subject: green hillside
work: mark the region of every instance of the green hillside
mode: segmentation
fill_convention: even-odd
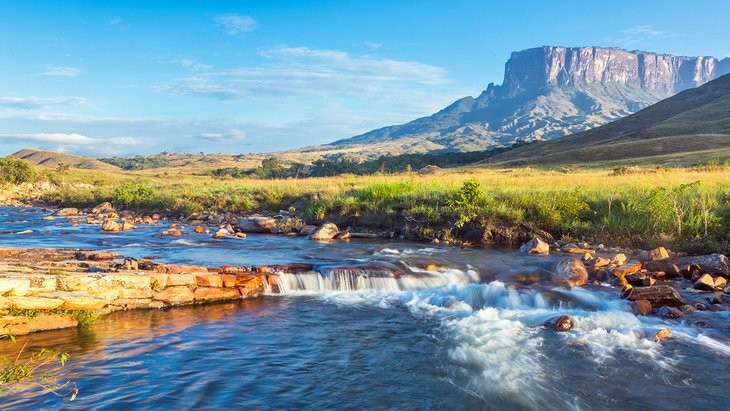
[[[494,158],[492,164],[507,165],[544,164],[574,164],[598,162],[635,163],[690,163],[716,159],[722,160],[730,159],[730,75],[726,75],[700,87],[688,90],[655,104],[625,118],[588,131],[515,149]]]

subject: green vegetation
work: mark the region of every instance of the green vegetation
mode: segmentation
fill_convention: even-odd
[[[465,169],[439,176],[421,176],[410,174],[363,176],[344,175],[336,177],[266,180],[247,178],[221,180],[210,176],[179,175],[154,177],[141,175],[76,172],[73,178],[79,182],[95,182],[94,189],[76,188],[66,185],[44,194],[42,199],[51,204],[90,207],[104,201],[142,211],[178,216],[186,216],[207,211],[240,213],[244,212],[290,210],[309,223],[343,216],[354,217],[354,228],[398,232],[413,239],[455,239],[474,242],[482,241],[484,231],[496,226],[514,227],[525,226],[545,230],[557,238],[569,237],[627,246],[667,245],[677,249],[713,251],[726,248],[730,237],[730,170],[720,162],[709,162],[697,167],[683,168],[632,167],[613,170],[598,169],[562,168],[555,170],[523,169]],[[360,228],[359,221],[370,221]]]
[[[0,185],[7,184],[16,185],[35,181],[37,174],[33,166],[26,161],[13,156],[8,156],[0,159]]]
[[[124,170],[132,171],[133,170],[141,170],[169,167],[169,160],[163,157],[155,156],[134,156],[136,157],[124,158],[119,157],[105,158],[99,158],[100,161],[116,166]]]
[[[21,389],[36,388],[44,392],[49,392],[60,396],[59,391],[66,387],[69,383],[60,384],[58,374],[69,358],[69,354],[57,352],[43,348],[28,356],[23,355],[29,340],[27,340],[14,359],[0,358],[0,397],[9,392],[14,393]],[[9,342],[15,343],[15,336],[6,333],[1,339],[9,340]],[[71,389],[68,394],[72,401],[76,396],[78,389]]]
[[[330,159],[316,159],[310,167],[301,163],[281,160],[275,157],[270,157],[263,160],[261,166],[249,169],[242,169],[235,167],[219,168],[211,171],[210,175],[217,177],[274,179],[312,177],[328,177],[348,174],[355,175],[393,174],[405,172],[409,173],[429,165],[444,167],[464,165],[485,161],[492,157],[516,147],[526,145],[526,143],[521,143],[508,147],[463,153],[455,152],[417,154],[405,154],[394,156],[382,156],[372,160],[364,160],[358,156],[345,155]]]

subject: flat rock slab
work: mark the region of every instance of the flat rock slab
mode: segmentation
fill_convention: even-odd
[[[673,287],[666,285],[658,285],[660,286],[639,287],[633,288],[628,294],[627,298],[632,301],[646,300],[654,307],[668,306],[669,307],[679,307],[685,305],[685,302],[677,291]]]

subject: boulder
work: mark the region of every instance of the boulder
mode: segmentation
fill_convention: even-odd
[[[521,246],[520,251],[525,253],[536,254],[548,254],[550,248],[548,244],[537,237],[533,237],[531,240]]]
[[[719,276],[714,279],[714,285],[715,289],[724,289],[727,284],[727,280],[723,277],[722,277]]]
[[[618,253],[612,258],[611,263],[612,265],[619,266],[623,265],[626,261],[627,259],[626,255],[622,253]]]
[[[630,274],[638,272],[642,269],[642,264],[639,262],[632,263],[628,262],[620,266],[615,268],[611,269],[611,274],[615,277],[624,277]]]
[[[101,231],[110,232],[116,232],[121,231],[122,227],[120,224],[113,220],[107,220],[102,224]]]
[[[274,218],[268,217],[258,216],[242,218],[237,225],[237,228],[241,231],[247,233],[271,233],[271,229],[276,227],[277,222]]]
[[[667,251],[664,247],[658,247],[648,252],[647,259],[649,261],[656,261],[665,260],[669,258],[669,255]]]
[[[112,212],[114,211],[112,204],[108,202],[104,202],[96,206],[92,209],[92,213],[94,214],[98,214]]]
[[[706,273],[716,275],[730,276],[730,261],[725,255],[719,254],[713,254],[709,255],[706,255],[680,258],[673,261],[679,266],[684,267],[694,265],[698,266],[703,273]]]
[[[420,175],[444,175],[445,171],[440,167],[433,165],[428,165],[424,167],[420,169],[416,172]]]
[[[683,312],[679,309],[675,307],[671,307],[663,306],[658,309],[657,314],[662,317],[667,318],[671,318],[673,319],[680,318],[684,316]]]
[[[134,229],[135,227],[133,223],[125,220],[126,221],[123,221],[121,229],[124,231],[126,231]]]
[[[672,333],[670,329],[666,328],[662,328],[657,332],[655,336],[655,340],[657,343],[662,341],[670,337]]]
[[[333,239],[339,232],[339,228],[333,223],[329,222],[321,225],[309,234],[308,238],[312,240],[328,240]]]
[[[300,235],[307,236],[317,229],[317,226],[313,225],[304,225],[300,231]]]
[[[558,263],[556,269],[556,273],[558,281],[564,281],[573,286],[581,286],[586,284],[588,278],[587,271],[584,265],[580,260],[573,258],[567,258]]]
[[[655,286],[631,288],[624,293],[622,293],[622,298],[627,298],[632,301],[645,300],[649,301],[653,307],[658,307],[665,306],[674,307],[678,307],[686,305],[684,301],[679,294],[673,287],[666,285],[653,285]]]
[[[656,283],[656,279],[655,278],[650,276],[646,276],[642,281],[642,286],[652,286]]]
[[[695,289],[705,291],[713,291],[715,287],[714,279],[708,274],[704,274],[695,282],[694,287]]]
[[[572,319],[566,315],[561,316],[552,318],[546,321],[543,325],[547,328],[551,328],[559,332],[563,332],[571,330],[573,328]]]
[[[651,312],[652,308],[651,303],[647,300],[638,300],[631,303],[632,312],[636,315],[646,316]]]
[[[607,258],[601,257],[597,257],[592,259],[589,263],[593,268],[600,268],[605,267],[611,264],[611,260]]]
[[[671,262],[667,261],[649,261],[644,264],[644,269],[645,267],[648,271],[657,272],[663,272],[669,277],[677,277],[681,276],[681,271],[679,267],[675,264]]]
[[[220,228],[213,236],[215,238],[222,238],[227,236],[230,234],[228,230],[224,228]]]
[[[63,208],[52,214],[55,216],[70,216],[77,215],[78,213],[78,209],[76,208]]]

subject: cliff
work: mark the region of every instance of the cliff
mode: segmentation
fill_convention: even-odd
[[[547,140],[588,130],[627,116],[681,91],[698,86],[730,72],[730,58],[719,60],[713,57],[690,57],[599,47],[561,47],[546,46],[512,53],[505,66],[503,85],[489,85],[477,98],[465,97],[435,114],[400,125],[386,127],[332,143],[323,149],[340,149],[347,146],[349,153],[359,152],[366,157],[373,157],[387,153],[419,152],[439,150],[456,151],[473,151],[508,145],[521,141]]]

